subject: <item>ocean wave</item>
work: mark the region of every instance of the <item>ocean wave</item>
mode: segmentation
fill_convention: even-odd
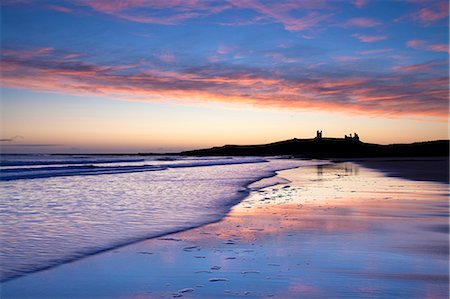
[[[252,158],[240,158],[234,159],[224,158],[226,159],[188,160],[176,163],[177,159],[163,160],[154,160],[152,164],[132,165],[123,165],[122,163],[129,161],[134,163],[137,160],[114,160],[114,162],[103,162],[111,164],[107,166],[100,166],[89,163],[85,161],[76,165],[61,165],[46,167],[37,167],[31,164],[27,166],[34,166],[28,167],[22,166],[15,168],[10,167],[1,169],[0,174],[0,181],[6,181],[22,179],[29,179],[46,178],[66,176],[95,175],[141,172],[163,170],[170,168],[203,167],[207,166],[230,165],[234,164],[257,163],[268,162],[264,159]],[[158,164],[159,161],[168,161],[173,163]],[[67,164],[65,160],[62,164]],[[142,160],[144,163],[149,161]],[[119,163],[122,165],[113,165]]]
[[[175,161],[170,165],[141,165],[154,172],[147,171],[122,173],[116,172],[124,167],[112,167],[112,173],[102,176],[79,175],[70,177],[54,177],[38,180],[13,180],[0,182],[0,219],[4,229],[0,231],[2,246],[0,250],[0,280],[5,281],[104,251],[146,239],[196,227],[222,219],[232,207],[246,197],[252,191],[278,182],[276,178],[257,184],[261,179],[275,176],[277,171],[312,164],[308,161],[249,158],[229,158],[220,160]],[[69,171],[75,172],[84,169],[77,166]],[[163,172],[155,167],[166,168]],[[56,167],[47,167],[50,172]]]
[[[114,163],[137,162],[142,162],[146,160],[142,158],[120,159],[102,158],[76,157],[72,157],[69,159],[61,159],[53,158],[51,159],[47,157],[43,159],[35,159],[31,160],[35,156],[26,157],[30,159],[23,159],[5,158],[4,155],[0,161],[0,166],[33,166],[46,165],[63,165],[86,164]]]

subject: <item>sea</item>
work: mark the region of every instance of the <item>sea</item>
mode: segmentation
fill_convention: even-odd
[[[37,271],[146,239],[158,237],[221,220],[234,204],[238,203],[253,191],[280,183],[287,183],[281,178],[276,176],[277,171],[288,169],[330,163],[326,161],[293,159],[278,157],[208,157],[81,155],[0,155],[0,265],[0,278],[2,282]]]

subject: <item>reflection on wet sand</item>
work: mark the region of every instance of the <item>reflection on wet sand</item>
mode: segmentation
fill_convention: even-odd
[[[338,164],[281,171],[279,175],[291,182],[258,191],[236,206],[223,221],[163,238],[150,240],[57,268],[47,273],[39,273],[23,278],[22,283],[36,287],[39,280],[46,279],[47,292],[52,292],[51,278],[70,273],[72,280],[86,279],[95,284],[114,279],[118,282],[106,291],[109,296],[168,298],[173,297],[194,298],[240,297],[251,298],[271,297],[282,298],[359,298],[363,297],[448,298],[448,237],[448,186],[444,184],[412,181],[386,177],[380,173],[349,163]],[[15,288],[13,280],[8,287]]]

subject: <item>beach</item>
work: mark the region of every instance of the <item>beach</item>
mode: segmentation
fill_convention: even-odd
[[[449,277],[448,184],[428,181],[419,181],[387,176],[382,172],[362,166],[357,163],[344,162],[328,165],[308,166],[278,171],[276,178],[264,179],[249,186],[252,191],[246,198],[232,208],[222,220],[195,228],[143,241],[104,252],[5,282],[2,286],[2,298],[271,298],[447,298]],[[263,180],[279,183],[273,186]]]
[[[0,299],[233,298],[329,299],[360,298],[450,299],[450,179],[449,0],[278,0],[126,0],[0,0],[1,37],[0,65]]]

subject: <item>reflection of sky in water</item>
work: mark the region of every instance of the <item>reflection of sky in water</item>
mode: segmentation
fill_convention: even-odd
[[[171,297],[183,288],[193,288],[194,292],[182,293],[184,298],[207,298],[236,295],[252,298],[272,296],[276,298],[317,297],[331,298],[336,297],[358,298],[363,297],[446,298],[448,294],[448,186],[435,183],[417,182],[385,177],[375,172],[346,163],[333,166],[315,167],[282,171],[279,175],[292,181],[288,184],[271,187],[255,193],[233,209],[232,213],[222,222],[171,236],[182,240],[150,240],[92,257],[48,271],[37,273],[5,284],[5,295],[12,291],[16,294],[36,292],[48,295],[67,293],[76,296],[130,296]],[[209,278],[225,278],[229,281],[209,282]],[[218,270],[211,270],[212,266],[220,266]],[[73,288],[67,285],[68,277]]]
[[[180,167],[157,171],[85,176],[81,175],[5,181],[0,182],[0,220],[3,228],[0,232],[0,279],[5,279],[31,272],[108,249],[156,236],[190,228],[221,219],[235,202],[246,196],[248,184],[265,176],[273,175],[275,170],[304,165],[311,165],[312,161],[305,161],[290,159],[274,159],[269,162],[255,163],[242,163],[260,161],[260,158],[237,158],[233,159],[197,159],[195,164],[191,158],[191,167]],[[205,163],[218,163],[218,165],[203,167]],[[233,165],[219,165],[224,161]]]

